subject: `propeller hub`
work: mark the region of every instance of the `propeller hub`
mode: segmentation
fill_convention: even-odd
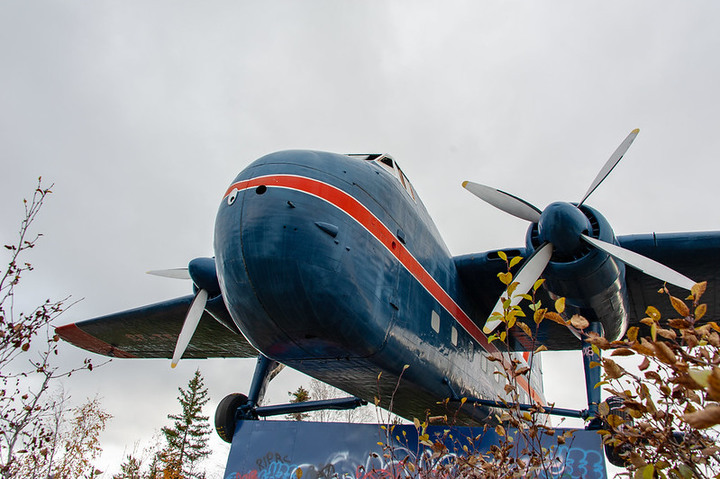
[[[197,258],[192,260],[191,260],[188,266],[188,271],[191,278],[196,287],[207,291],[212,299],[221,293],[214,258]]]
[[[563,256],[570,256],[585,246],[581,239],[581,234],[588,234],[592,227],[590,222],[583,212],[574,205],[566,202],[556,202],[547,206],[543,212],[538,223],[538,231],[540,242],[549,242],[553,244],[556,254]]]

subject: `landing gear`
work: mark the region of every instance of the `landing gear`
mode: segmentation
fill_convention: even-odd
[[[612,396],[607,399],[606,403],[608,406],[608,412],[607,416],[614,415],[619,417],[624,421],[619,426],[613,427],[608,424],[604,425],[612,432],[632,424],[633,419],[624,409],[624,402],[621,397]],[[627,459],[622,456],[629,451],[631,445],[627,444],[614,445],[612,439],[604,444],[605,454],[610,463],[618,467],[625,467],[627,464]]]
[[[591,430],[596,430],[602,428],[602,422],[598,415],[598,410],[601,399],[601,389],[597,385],[601,380],[601,368],[599,365],[601,362],[601,356],[593,351],[591,343],[584,343],[582,351],[585,381],[586,387],[586,395],[588,403],[588,418],[590,419],[586,429]],[[602,335],[603,329],[601,322],[591,322],[586,331]]]
[[[215,427],[218,434],[222,440],[228,443],[232,443],[232,438],[234,434],[237,420],[236,417],[239,408],[247,404],[248,398],[244,394],[238,393],[234,393],[225,397],[219,404],[216,410],[215,417]]]
[[[601,408],[601,389],[595,386],[601,381],[601,356],[595,353],[589,343],[583,347],[583,357],[587,399],[588,399],[588,415],[589,421],[586,427],[587,430],[595,430],[604,429],[612,431],[632,422],[632,417],[624,409],[624,403],[621,397],[613,396],[609,397]],[[604,445],[605,454],[609,462],[615,466],[622,467],[627,465],[627,460],[621,456],[627,452],[628,445],[615,445],[611,437]],[[609,425],[606,418],[611,415],[620,417],[624,422],[616,428]],[[591,322],[588,331],[599,334],[603,332],[601,322]],[[594,367],[590,366],[595,363]]]
[[[273,416],[328,409],[339,410],[353,409],[368,404],[360,398],[352,397],[269,406],[260,406],[265,394],[268,383],[283,369],[284,365],[259,354],[248,397],[239,393],[229,394],[219,403],[215,416],[215,425],[218,435],[226,442],[231,443],[238,421],[245,420],[256,420],[260,417]]]

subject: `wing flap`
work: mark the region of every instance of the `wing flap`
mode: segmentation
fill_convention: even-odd
[[[81,348],[106,356],[125,358],[171,358],[187,312],[193,299],[192,295],[120,312],[55,328],[56,333],[63,339]],[[256,357],[258,353],[242,334],[219,322],[207,310],[215,311],[221,305],[223,299],[219,297],[209,302],[183,358],[217,358],[230,357],[237,358]]]

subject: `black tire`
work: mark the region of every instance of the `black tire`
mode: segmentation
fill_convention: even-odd
[[[236,421],[236,415],[237,409],[248,402],[248,398],[244,394],[238,393],[234,393],[225,397],[219,404],[216,410],[215,417],[215,427],[218,434],[224,442],[231,443],[235,431]]]
[[[610,444],[605,444],[604,446],[605,454],[609,462],[615,466],[620,467],[626,467],[629,461],[621,455],[628,452],[630,448],[630,444],[624,444],[616,447]],[[627,425],[633,425],[633,418],[624,409],[624,402],[622,398],[615,396],[611,396],[606,401],[610,409],[610,413],[609,414],[618,416],[624,420],[624,425],[620,425],[617,429],[621,429]],[[613,431],[613,428],[608,425],[608,430]]]

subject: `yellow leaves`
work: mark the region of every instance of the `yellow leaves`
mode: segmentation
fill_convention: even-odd
[[[548,350],[546,346],[545,345],[541,345],[541,346],[537,348],[534,352],[535,354],[541,352],[546,351]]]
[[[656,308],[652,306],[648,306],[645,312],[651,319],[655,321],[659,321],[661,318],[661,314]]]
[[[639,328],[635,326],[632,327],[627,330],[627,337],[629,342],[636,342],[639,331]]]
[[[716,367],[710,370],[689,369],[688,373],[691,379],[696,383],[707,391],[708,399],[716,401],[720,401],[720,368]]]
[[[634,479],[653,479],[655,474],[655,469],[653,465],[649,464],[637,469],[634,476]]]
[[[695,319],[698,320],[705,316],[705,315],[707,311],[707,305],[705,304],[699,304],[695,309],[694,316],[695,314]]]
[[[520,256],[515,256],[517,257],[513,257],[509,264],[509,268],[512,268],[520,262],[523,258]]]
[[[546,280],[541,278],[536,281],[533,286],[533,291],[537,291],[542,285],[545,281]]]
[[[538,324],[542,322],[545,317],[547,310],[543,308],[539,308],[534,311],[534,313],[533,318],[535,323]]]
[[[565,320],[558,314],[554,312],[548,311],[547,310],[544,314],[544,318],[549,319],[552,321],[557,323],[563,326],[567,325],[566,324]]]
[[[511,284],[513,276],[511,272],[507,272],[505,273],[498,273],[498,275],[497,275],[501,282],[507,286]]]
[[[614,414],[609,414],[606,418],[607,421],[610,426],[616,429],[621,426],[626,422],[621,416]]]
[[[533,337],[533,334],[529,326],[528,326],[524,323],[521,322],[516,324],[518,325],[516,326],[520,327],[525,334],[530,337]]]
[[[565,308],[565,299],[566,298],[562,297],[555,301],[555,309],[558,313],[562,314],[564,312]]]
[[[720,405],[712,404],[704,409],[695,412],[687,413],[683,416],[683,420],[688,423],[691,427],[699,429],[705,429],[720,424]]]
[[[501,425],[499,425],[495,427],[495,431],[499,436],[504,437],[506,434],[506,432],[503,426]]]
[[[303,473],[301,468],[297,468],[295,472],[297,479],[302,479]]]

